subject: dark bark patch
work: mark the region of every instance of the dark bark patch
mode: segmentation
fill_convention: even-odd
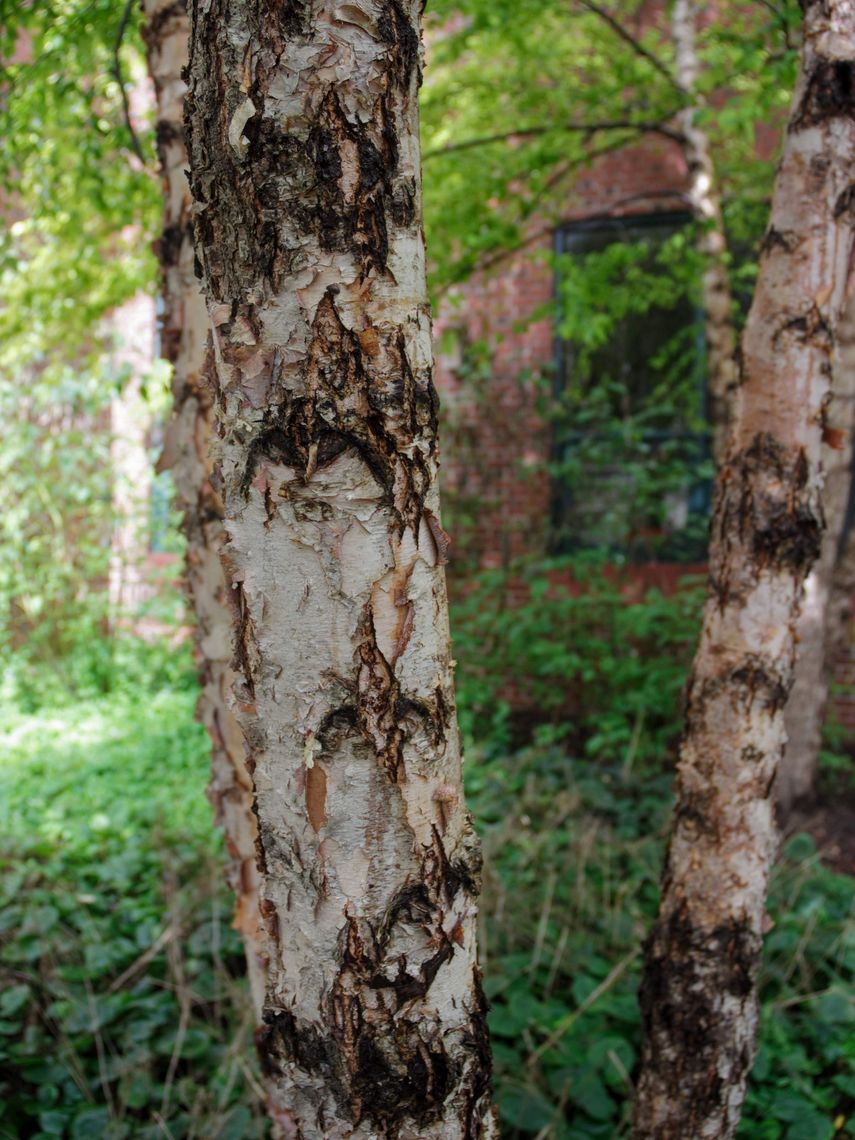
[[[227,592],[227,597],[233,613],[235,636],[233,647],[234,653],[230,666],[239,674],[240,682],[235,684],[235,692],[241,702],[251,704],[255,702],[254,661],[256,655],[255,642],[255,630],[245,598],[241,582],[232,581],[231,587]]]
[[[750,1049],[735,1047],[735,1021],[743,1013],[728,1010],[721,999],[726,994],[738,999],[740,1011],[746,1002],[754,1002],[755,983],[760,960],[761,938],[751,930],[748,920],[731,920],[711,930],[696,924],[685,903],[656,924],[646,947],[646,965],[638,997],[645,1027],[646,1050],[655,1051],[667,1042],[667,1053],[663,1053],[654,1067],[671,1103],[683,1109],[672,1116],[680,1121],[679,1138],[692,1134],[701,1122],[727,1115],[726,1091],[718,1074],[718,1059],[724,1055],[732,1059],[731,1079],[735,1082],[747,1073],[751,1062]],[[679,1140],[675,1131],[662,1132],[666,1140]]]
[[[350,121],[340,105],[336,91],[331,87],[320,106],[316,119],[309,132],[306,149],[314,174],[315,197],[313,202],[307,198],[299,208],[305,222],[326,250],[354,251],[360,260],[363,276],[386,271],[389,249],[387,214],[392,204],[392,182],[398,166],[397,142],[387,117],[389,113],[382,98],[378,101],[375,122]]]
[[[760,250],[761,256],[767,255],[776,248],[783,250],[786,254],[792,252],[794,242],[793,238],[773,226],[769,226],[765,233],[761,243]]]
[[[174,267],[178,263],[184,242],[192,240],[185,227],[178,222],[165,227],[161,236],[155,244],[155,253],[159,260],[163,269]]]
[[[300,1024],[291,1011],[268,1009],[263,1010],[262,1025],[255,1031],[255,1042],[262,1071],[267,1078],[281,1076],[287,1065],[297,1064],[304,1072],[332,1081],[335,1077],[336,1057],[328,1039],[314,1026]]]
[[[714,811],[715,792],[711,789],[705,790],[689,794],[682,790],[675,808],[675,828],[686,829],[690,832],[709,835],[718,831]]]
[[[848,60],[823,60],[818,61],[808,79],[807,86],[801,103],[793,116],[789,131],[799,130],[840,117],[855,118],[855,62]]]
[[[306,0],[284,0],[276,6],[282,29],[288,37],[297,37],[305,33],[306,14]]]
[[[388,46],[394,62],[394,69],[401,87],[408,89],[413,69],[418,66],[419,56],[419,36],[403,8],[399,0],[387,0],[382,9],[378,22],[378,31],[382,39]]]
[[[377,644],[371,602],[365,606],[358,630],[356,717],[357,728],[364,741],[371,749],[392,783],[396,783],[403,772],[403,748],[406,738],[404,727],[395,712],[401,696],[400,684],[394,672]]]
[[[826,351],[830,351],[832,340],[832,334],[830,326],[818,307],[813,305],[808,312],[787,320],[775,334],[774,343],[776,344],[781,337],[788,335],[794,337],[803,344],[812,344],[820,346]]]
[[[731,672],[730,681],[743,693],[749,707],[753,704],[759,694],[766,709],[772,713],[780,711],[784,708],[792,685],[768,670],[761,660],[749,660],[744,664]]]
[[[851,214],[855,213],[855,184],[851,184],[848,188],[839,195],[834,207],[833,215],[837,220],[847,214]]]
[[[730,458],[722,473],[717,492],[718,500],[713,526],[718,535],[712,546],[715,555],[711,570],[712,587],[724,605],[731,595],[731,565],[734,546],[748,547],[751,556],[750,573],[755,574],[769,567],[787,570],[799,577],[805,576],[819,553],[824,521],[820,503],[808,486],[809,466],[804,448],[784,445],[769,433],[758,433],[748,448]]]
[[[453,859],[449,859],[440,833],[434,824],[432,828],[434,842],[432,850],[432,865],[426,865],[426,874],[437,890],[442,892],[450,903],[457,895],[462,889],[473,898],[480,894],[482,863],[482,856],[479,844],[474,844],[471,848]]]
[[[419,1005],[455,951],[455,939],[443,929],[446,907],[433,879],[427,873],[424,881],[405,885],[390,902],[378,929],[365,920],[348,917],[340,945],[341,970],[330,995],[331,1023],[335,1026],[341,1088],[348,1088],[348,1100],[342,1104],[356,1124],[367,1117],[383,1129],[381,1135],[398,1135],[396,1129],[406,1123],[425,1127],[440,1116],[451,1088],[456,1087],[468,1105],[460,1121],[473,1119],[471,1136],[479,1136],[476,1119],[489,1078],[482,1066],[485,1057],[489,1063],[483,997],[476,983],[476,1006],[459,1046],[449,1053],[444,1033],[439,1032],[432,1016],[418,1017]],[[418,945],[413,928],[421,928],[425,945],[437,949],[413,962],[399,952],[401,944]],[[409,1005],[407,1016],[398,1016]]]
[[[386,1052],[376,1039],[366,1036],[360,1039],[358,1050],[358,1068],[354,1085],[354,1090],[363,1108],[363,1116],[388,1129],[411,1119],[423,1127],[438,1117],[451,1084],[451,1067],[441,1041],[435,1044],[419,1041],[415,1048],[403,1054],[396,1049]]]
[[[381,333],[371,327],[358,335],[343,324],[336,306],[337,287],[332,286],[319,303],[312,326],[312,336],[304,369],[305,396],[281,395],[282,403],[267,414],[264,426],[248,447],[248,458],[242,481],[243,495],[248,495],[259,461],[265,458],[294,467],[305,481],[350,448],[362,458],[380,487],[386,503],[403,526],[417,527],[424,510],[424,500],[431,483],[430,453],[435,449],[438,409],[437,395],[430,374],[417,378],[410,367],[401,330]],[[422,441],[428,443],[428,453],[412,444]]]

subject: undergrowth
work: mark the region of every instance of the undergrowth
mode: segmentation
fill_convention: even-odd
[[[32,716],[5,715],[0,762],[0,1134],[3,1140],[104,1137],[242,1140],[266,1135],[239,942],[230,925],[231,901],[221,883],[221,840],[212,830],[204,792],[207,764],[204,734],[192,722],[192,693],[126,694]],[[667,776],[626,773],[623,764],[573,760],[553,744],[511,753],[505,748],[473,750],[467,765],[470,802],[485,840],[486,864],[481,945],[488,990],[502,1136],[588,1140],[625,1137],[639,1046],[639,1018],[635,998],[640,969],[639,945],[655,910],[669,793]],[[809,838],[800,836],[789,842],[774,879],[763,977],[761,1042],[740,1135],[745,1140],[820,1140],[855,1135],[855,1014],[852,997],[855,951],[851,881],[824,868]]]
[[[7,1140],[35,1137],[245,1140],[266,1134],[252,1046],[252,1022],[240,943],[230,926],[232,902],[222,885],[220,836],[211,829],[211,811],[204,794],[207,761],[203,731],[193,723],[193,693],[139,693],[139,705],[127,693],[31,717],[6,717],[0,768],[0,1137]]]

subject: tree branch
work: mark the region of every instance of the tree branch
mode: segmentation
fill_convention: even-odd
[[[547,224],[529,232],[520,240],[507,247],[500,247],[475,260],[473,264],[462,272],[459,268],[455,276],[436,290],[436,295],[439,300],[453,287],[470,278],[477,273],[488,271],[553,232],[558,221],[552,220]],[[622,139],[613,139],[592,152],[573,160],[562,163],[549,179],[543,189],[520,215],[517,220],[519,224],[523,224],[539,206],[546,194],[577,169],[606,155],[622,149],[627,143]]]
[[[145,165],[146,161],[142,147],[132,122],[128,95],[124,84],[121,65],[120,51],[135,0],[127,0],[121,18],[114,45],[114,61],[113,74],[120,90],[125,122],[131,138],[132,149],[141,162]]]
[[[559,126],[546,126],[517,129],[491,135],[474,138],[454,143],[425,152],[422,156],[423,161],[431,158],[455,153],[517,138],[523,139],[535,137],[554,131],[563,131],[591,135],[605,131],[627,130],[643,133],[652,133],[659,134],[681,145],[685,144],[685,137],[680,131],[657,122],[634,122],[630,120],[615,120],[596,123],[569,122]]]
[[[582,7],[596,15],[641,58],[645,60],[661,74],[669,83],[685,99],[686,93],[681,84],[666,65],[627,30],[613,15],[593,0],[576,0]]]

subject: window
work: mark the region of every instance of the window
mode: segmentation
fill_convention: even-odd
[[[704,559],[711,479],[705,405],[703,326],[696,294],[700,268],[687,213],[672,212],[625,218],[594,219],[561,227],[556,236],[556,293],[558,304],[554,397],[553,502],[553,549],[558,553],[597,547],[618,560],[690,561]]]

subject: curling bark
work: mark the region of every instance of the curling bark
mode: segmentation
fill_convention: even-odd
[[[838,322],[849,289],[853,248],[853,164],[855,160],[855,0],[803,0],[804,38],[799,76],[760,264],[757,287],[742,342],[739,391],[729,455],[720,473],[711,534],[710,594],[688,692],[686,730],[680,753],[676,809],[659,913],[649,941],[641,997],[645,1034],[633,1136],[661,1140],[729,1138],[735,1134],[754,1049],[757,1021],[756,987],[769,870],[776,843],[771,791],[785,740],[783,709],[793,680],[796,621],[804,580],[819,551],[823,526],[821,456],[823,426],[838,343]]]
[[[443,566],[448,541],[438,520],[436,409],[424,273],[417,111],[420,53],[418,0],[193,0],[187,121],[197,244],[213,330],[219,455],[240,667],[235,706],[249,749],[259,827],[259,866],[270,956],[258,1046],[278,1133],[306,1137],[480,1137],[494,1134],[487,1106],[489,1050],[474,946],[481,856],[462,797]]]
[[[201,675],[201,692],[197,712],[212,741],[212,778],[209,791],[218,822],[224,827],[229,858],[227,878],[236,895],[235,925],[244,939],[253,1003],[260,1019],[264,987],[265,944],[259,906],[255,848],[257,829],[243,737],[227,701],[234,677],[231,665],[232,627],[228,588],[219,553],[224,540],[221,500],[212,487],[209,451],[213,418],[212,400],[205,379],[209,323],[204,299],[194,272],[194,256],[183,120],[184,82],[180,76],[188,58],[189,20],[185,3],[172,0],[144,0],[145,36],[149,69],[155,88],[157,108],[156,136],[164,190],[164,230],[158,246],[162,277],[161,351],[173,367],[173,411],[158,468],[171,470],[186,539],[185,586],[195,620],[196,655]]]
[[[697,92],[698,64],[696,46],[697,0],[675,0],[672,16],[672,31],[675,48],[678,81],[689,103],[678,115],[689,178],[688,195],[693,213],[700,227],[698,247],[704,259],[701,289],[704,323],[709,421],[712,429],[713,453],[717,466],[725,460],[737,382],[736,343],[724,222],[707,133],[698,123],[698,112],[702,109]]]

